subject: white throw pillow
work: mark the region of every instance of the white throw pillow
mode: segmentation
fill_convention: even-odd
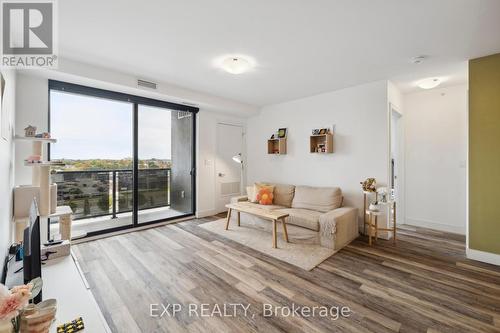
[[[252,202],[253,203],[257,203],[257,196],[255,190],[255,186],[246,186],[246,189],[248,201]]]
[[[300,208],[323,212],[327,212],[340,207],[342,203],[342,193],[339,187],[322,187],[300,186],[296,186],[294,198],[292,204],[292,208]]]

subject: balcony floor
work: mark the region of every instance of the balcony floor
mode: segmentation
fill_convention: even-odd
[[[72,236],[77,237],[85,235],[91,232],[100,231],[127,225],[132,225],[132,212],[127,213],[117,214],[117,218],[111,218],[111,215],[77,220],[72,222]],[[139,224],[153,221],[159,221],[178,216],[185,215],[186,213],[175,210],[168,207],[159,207],[161,208],[156,208],[141,210],[139,212]],[[59,234],[59,224],[56,222],[51,223],[51,235]]]

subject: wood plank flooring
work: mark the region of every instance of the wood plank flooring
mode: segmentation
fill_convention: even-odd
[[[381,240],[372,247],[368,246],[365,238],[361,237],[311,271],[305,271],[202,229],[197,226],[221,216],[189,221],[83,243],[73,247],[94,295],[109,325],[113,332],[427,332],[500,332],[500,267],[472,261],[464,257],[464,237],[420,228],[399,228],[398,244]],[[336,320],[331,316],[264,316],[263,303],[274,306],[347,307],[352,311],[348,317],[341,317]],[[200,306],[207,302],[210,313],[216,304],[220,306],[239,303],[249,306],[246,316],[243,308],[238,308],[236,316],[201,317],[201,308],[189,314],[188,307],[190,303]],[[171,309],[161,317],[150,317],[150,304],[174,304],[181,304],[182,310],[173,316]],[[153,314],[160,314],[164,308],[153,306]],[[232,310],[225,315],[232,315]]]

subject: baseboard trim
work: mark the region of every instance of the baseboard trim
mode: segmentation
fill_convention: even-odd
[[[466,248],[466,254],[467,258],[495,265],[500,266],[500,255],[496,254],[468,248],[467,250]]]
[[[129,228],[113,232],[105,233],[98,235],[86,237],[71,241],[71,244],[78,244],[96,240],[110,237],[123,234],[149,229],[167,225],[169,224],[173,224],[184,221],[191,220],[195,218],[194,216],[187,216],[189,217],[180,218],[172,220],[161,222],[149,224],[143,226],[139,226],[134,228]]]
[[[217,215],[215,214],[220,213],[214,209],[210,209],[212,210],[198,211],[196,213],[196,217],[198,218],[202,218]]]
[[[466,228],[464,225],[463,227],[444,224],[438,222],[426,220],[417,219],[417,218],[406,217],[404,224],[432,229],[440,231],[448,232],[462,235],[466,235]]]

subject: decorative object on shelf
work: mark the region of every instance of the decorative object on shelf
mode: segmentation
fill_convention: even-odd
[[[364,181],[359,183],[363,186],[362,187],[364,192],[376,192],[376,179],[374,178],[368,178]]]
[[[325,154],[329,153],[333,153],[333,136],[327,128],[321,129],[313,129],[310,138],[310,153],[321,153]]]
[[[27,137],[35,137],[36,135],[36,133],[37,127],[30,125],[24,129],[26,138]]]
[[[381,187],[376,190],[377,192],[378,201],[382,204],[384,204],[388,203],[388,192],[387,187]]]
[[[22,312],[20,318],[20,332],[32,332],[49,333],[50,328],[52,324],[55,320],[55,316],[57,311],[57,301],[54,299],[48,299],[36,304],[29,304]]]
[[[50,325],[55,317],[55,308],[52,316],[48,315],[48,311],[44,308],[43,314],[40,309],[40,313],[44,316],[37,316],[34,319],[33,315],[38,313],[40,305],[51,303],[50,300],[42,302],[38,305],[28,304],[30,300],[34,299],[42,290],[43,283],[41,278],[37,278],[29,282],[28,284],[14,287],[10,290],[2,284],[0,284],[0,333],[25,332],[32,332],[35,325],[37,329],[36,332],[49,332]]]
[[[285,128],[280,128],[276,133],[272,135],[268,141],[268,154],[275,154],[277,155],[286,154],[286,145],[287,129]]]
[[[283,139],[287,137],[287,128],[280,128],[278,131],[278,138]]]
[[[49,139],[51,138],[51,134],[48,132],[44,132],[42,133],[36,134],[35,137],[38,138],[42,138]]]
[[[317,145],[317,150],[315,151],[320,152],[324,152],[322,153],[326,152],[326,145],[325,143],[321,143]]]
[[[380,208],[379,202],[377,200],[375,201],[371,203],[370,202],[369,209],[371,211],[378,212]]]

